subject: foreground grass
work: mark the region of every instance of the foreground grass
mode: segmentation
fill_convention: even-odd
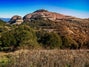
[[[89,50],[18,50],[18,51],[6,53],[0,53],[0,67],[89,67]]]

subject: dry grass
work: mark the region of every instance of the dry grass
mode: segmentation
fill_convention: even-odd
[[[7,54],[9,55],[5,54],[10,57],[10,61],[12,61],[5,66],[6,67],[89,67],[89,50],[21,50],[17,51],[13,53],[9,53]]]

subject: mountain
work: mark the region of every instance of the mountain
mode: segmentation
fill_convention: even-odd
[[[57,13],[48,11],[43,9],[39,9],[41,10],[38,10],[32,13],[28,14],[23,17],[24,22],[29,22],[30,24],[30,25],[39,27],[40,29],[50,32],[55,32],[59,34],[60,36],[64,37],[64,36],[68,37],[72,39],[73,42],[73,40],[77,42],[78,42],[78,44],[82,46],[84,44],[86,44],[86,42],[89,42],[89,19],[83,19],[75,17],[70,16]]]
[[[21,16],[16,15],[11,18],[9,22],[10,22],[10,25],[8,24],[7,23],[5,27],[5,25],[1,23],[2,24],[0,29],[1,33],[5,31],[7,31],[6,33],[8,32],[9,33],[11,32],[10,36],[11,35],[11,38],[17,38],[16,40],[18,40],[18,41],[14,43],[14,44],[18,44],[18,42],[20,40],[16,37],[21,37],[20,39],[24,41],[22,41],[21,40],[21,45],[22,43],[23,42],[23,44],[27,44],[31,42],[27,42],[29,41],[27,40],[26,39],[26,43],[22,37],[27,37],[25,38],[28,39],[29,36],[31,32],[29,32],[31,27],[34,31],[36,35],[36,38],[38,39],[36,39],[38,43],[45,45],[46,42],[47,45],[45,46],[46,48],[48,44],[49,47],[52,43],[54,47],[56,45],[57,45],[56,43],[57,41],[59,46],[59,41],[56,40],[60,40],[61,46],[60,44],[60,48],[78,49],[85,48],[89,48],[89,18],[83,19],[79,18],[66,15],[60,14],[55,12],[51,12],[47,10],[41,9],[39,10],[37,10],[32,13],[30,13],[26,15],[22,18]],[[7,38],[11,40],[11,45],[14,40],[10,39],[7,33],[7,36],[5,33],[4,36],[5,34]],[[4,38],[6,39],[6,41],[3,42],[6,42],[5,44],[5,46],[7,42],[8,45],[7,40],[8,39]],[[17,25],[12,25],[15,24]],[[12,34],[14,35],[12,35],[11,34]],[[58,38],[55,38],[56,37]],[[9,43],[9,40],[8,41]]]
[[[7,22],[11,19],[9,18],[0,18],[2,20],[6,22]]]
[[[54,32],[59,34],[63,39],[65,37],[70,39],[66,39],[72,42],[71,43],[71,44],[75,43],[75,46],[77,42],[79,46],[78,48],[83,46],[84,47],[88,43],[89,45],[88,41],[89,43],[89,19],[83,19],[79,18],[66,15],[60,14],[55,12],[51,12],[47,10],[41,9],[39,10],[37,10],[32,13],[30,13],[24,16],[22,20],[21,16],[20,19],[18,16],[14,16],[15,18],[15,21],[18,21],[19,18],[20,22],[18,23],[22,23],[23,20],[23,23],[28,23],[31,27],[36,28],[38,29],[36,30],[43,30],[49,32]],[[11,20],[14,20],[14,19],[12,16]]]
[[[23,18],[24,21],[28,21],[41,18],[44,18],[44,20],[48,20],[46,19],[53,21],[60,21],[62,19],[66,19],[75,18],[73,17],[61,14],[55,12],[51,12],[43,9],[40,9],[32,13],[25,15]]]
[[[22,23],[23,21],[22,17],[17,15],[16,15],[12,17],[9,22],[11,23],[9,24],[18,24],[18,25]]]

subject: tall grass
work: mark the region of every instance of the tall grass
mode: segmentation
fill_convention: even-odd
[[[18,51],[7,55],[9,58],[9,60],[8,65],[7,63],[5,67],[89,67],[89,51],[87,50],[20,50],[22,51]]]

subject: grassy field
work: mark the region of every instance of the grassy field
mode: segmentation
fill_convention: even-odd
[[[0,52],[0,67],[89,67],[89,50],[58,50],[54,49],[56,50],[20,50],[13,52],[6,53],[2,52]]]

